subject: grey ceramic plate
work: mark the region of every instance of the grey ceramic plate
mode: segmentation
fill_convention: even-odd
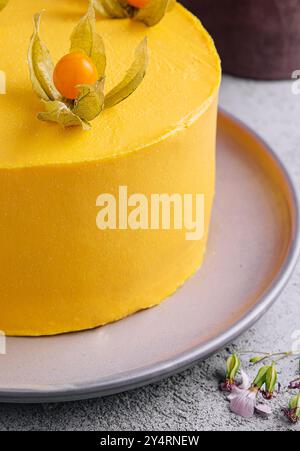
[[[205,358],[250,327],[272,304],[286,284],[295,264],[299,249],[299,211],[293,186],[285,170],[269,148],[252,132],[243,125],[221,111],[219,115],[218,147],[217,194],[208,252],[202,269],[175,294],[158,307],[139,313],[119,322],[92,331],[47,338],[11,338],[7,340],[7,355],[0,355],[0,400],[8,402],[35,402],[79,399],[111,394],[153,382],[187,367],[196,361]]]

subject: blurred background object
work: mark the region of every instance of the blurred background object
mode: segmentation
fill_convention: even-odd
[[[268,80],[283,79],[290,79],[293,71],[300,69],[300,0],[179,0],[182,4],[199,17],[214,39],[222,60],[223,70],[228,73],[237,76]]]

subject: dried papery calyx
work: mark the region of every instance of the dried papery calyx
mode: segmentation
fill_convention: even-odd
[[[48,49],[41,39],[39,33],[40,29],[41,13],[34,15],[34,31],[30,43],[28,57],[29,70],[33,88],[43,102],[45,110],[37,115],[40,120],[58,123],[65,127],[80,126],[85,130],[91,129],[90,121],[98,117],[105,108],[109,108],[121,102],[131,95],[138,87],[145,77],[148,64],[148,50],[146,38],[141,42],[136,51],[134,62],[126,73],[122,81],[106,95],[104,95],[106,63],[105,47],[101,37],[96,31],[96,22],[94,6],[91,0],[87,13],[75,28],[71,36],[71,43],[70,52],[61,59],[55,67]]]
[[[110,18],[130,18],[142,22],[146,25],[151,27],[157,24],[162,20],[166,13],[172,9],[176,5],[176,0],[94,0],[94,6],[99,13]]]
[[[104,104],[105,108],[110,108],[116,105],[124,100],[128,97],[135,91],[142,81],[146,74],[146,71],[148,64],[147,39],[144,39],[140,44],[136,50],[135,55],[135,59],[122,81],[105,96]]]
[[[176,1],[172,0],[149,0],[148,4],[144,8],[138,9],[134,16],[135,20],[141,21],[150,27],[155,25],[159,23],[163,18],[167,12],[171,10],[175,6]]]

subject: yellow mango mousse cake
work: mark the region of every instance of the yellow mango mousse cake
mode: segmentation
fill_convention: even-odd
[[[36,114],[42,110],[41,101],[32,89],[27,62],[29,39],[33,33],[33,15],[44,9],[41,32],[55,63],[68,52],[70,34],[86,11],[87,3],[81,0],[11,0],[0,14],[0,69],[6,76],[6,95],[0,95],[0,126],[1,132],[0,161],[0,330],[11,336],[29,336],[50,335],[92,328],[118,320],[139,310],[154,306],[176,291],[200,266],[205,254],[215,187],[215,146],[218,92],[221,76],[220,62],[212,40],[197,19],[178,4],[156,25],[151,27],[130,19],[113,19],[97,16],[97,30],[105,42],[107,61],[105,92],[109,90],[119,82],[140,42],[148,36],[149,64],[144,79],[136,91],[125,101],[104,111],[93,121],[91,130],[85,131],[78,127],[64,128],[57,124],[39,121]],[[100,195],[107,193],[115,197],[118,206],[120,189],[128,194],[141,193],[150,203],[151,195],[157,193],[203,195],[205,200],[203,239],[188,240],[184,229],[136,229],[123,227],[101,230],[97,225]]]

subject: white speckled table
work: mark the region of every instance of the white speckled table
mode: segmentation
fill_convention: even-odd
[[[280,408],[286,404],[290,394],[283,390],[282,395],[273,401],[274,415],[268,420],[259,419],[245,420],[236,417],[229,412],[227,403],[217,389],[220,371],[224,368],[224,361],[229,350],[239,349],[288,350],[292,345],[292,333],[300,329],[300,265],[299,263],[289,284],[273,308],[255,326],[224,350],[179,375],[170,378],[160,383],[130,392],[101,399],[64,404],[42,405],[0,405],[0,430],[95,430],[102,431],[159,430],[163,431],[180,430],[299,430],[300,425],[291,427],[282,416]],[[242,80],[226,76],[223,81],[221,93],[221,105],[260,133],[286,163],[300,191],[300,96],[293,95],[291,90],[292,82],[258,82]],[[295,376],[298,368],[296,360],[288,360],[279,365],[281,382],[285,383]],[[251,375],[254,370],[250,369]]]

